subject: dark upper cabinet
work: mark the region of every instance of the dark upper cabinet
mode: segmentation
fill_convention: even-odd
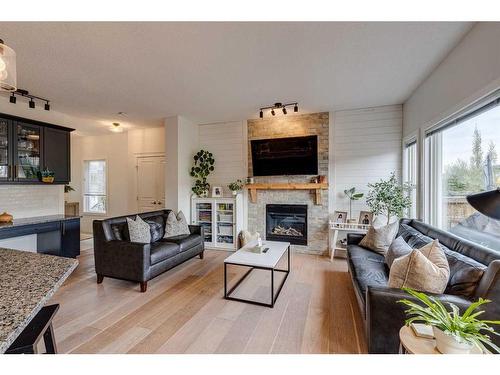
[[[70,172],[70,133],[67,131],[48,127],[44,128],[43,145],[44,152],[43,167],[48,169],[54,172],[54,183],[69,183],[71,175]]]
[[[42,184],[39,179],[41,171],[46,168],[54,172],[54,184],[68,184],[70,180],[70,133],[72,129],[7,115],[0,114],[0,184]]]

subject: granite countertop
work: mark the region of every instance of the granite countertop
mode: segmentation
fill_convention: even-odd
[[[53,215],[41,216],[25,218],[14,219],[12,223],[0,223],[0,231],[4,228],[9,228],[27,225],[41,224],[51,222],[61,221],[65,221],[73,219],[80,218],[81,216],[68,215],[64,215]]]
[[[42,308],[71,273],[78,266],[78,261],[73,259],[9,249],[0,248],[0,353],[4,353],[33,318]]]

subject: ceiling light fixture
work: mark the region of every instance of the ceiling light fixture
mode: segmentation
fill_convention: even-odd
[[[10,103],[15,104],[16,104],[17,100],[17,96],[22,97],[30,99],[29,100],[28,104],[31,109],[35,108],[36,106],[35,100],[39,100],[45,102],[44,109],[48,111],[50,110],[50,100],[37,96],[30,94],[28,90],[20,89],[15,90],[17,91],[12,92],[10,97],[9,99]]]
[[[14,94],[15,93],[12,93],[9,99],[10,103],[15,104],[16,104],[17,99]]]
[[[44,109],[48,111],[50,110],[50,106],[49,101],[47,101],[44,106]]]
[[[31,98],[29,102],[29,108],[33,109],[36,106],[34,100]]]
[[[284,104],[280,102],[277,102],[273,104],[275,105],[263,107],[260,108],[259,116],[262,120],[263,116],[263,111],[266,110],[271,109],[270,113],[271,113],[272,117],[276,115],[275,109],[281,109],[284,115],[287,115],[288,112],[286,107],[294,105],[293,106],[293,108],[294,112],[298,112],[298,104],[297,102],[293,102]]]
[[[16,91],[17,87],[16,62],[16,55],[14,50],[6,45],[4,43],[2,39],[0,39],[0,91]]]
[[[119,133],[123,132],[123,127],[120,126],[120,123],[116,122],[114,122],[113,121],[112,126],[110,129],[112,132]]]

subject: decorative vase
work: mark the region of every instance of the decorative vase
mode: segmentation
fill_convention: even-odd
[[[8,212],[3,212],[0,216],[0,223],[9,223],[13,221],[13,217],[12,215],[7,213]]]
[[[456,340],[456,338],[451,335],[447,334],[440,329],[433,326],[433,330],[434,336],[436,340],[436,347],[439,352],[443,354],[469,354],[473,347],[473,344],[468,342],[460,342]]]
[[[232,190],[232,194],[233,196],[237,196],[238,195],[238,191],[236,190]]]
[[[202,198],[207,198],[208,196],[208,190],[205,190],[207,191],[202,192],[199,197]]]
[[[255,181],[253,177],[247,177],[246,182],[248,184],[253,184],[254,182]]]

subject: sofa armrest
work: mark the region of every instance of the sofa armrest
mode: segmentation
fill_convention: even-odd
[[[146,244],[115,240],[109,241],[99,241],[98,246],[95,246],[94,251],[95,267],[96,273],[104,276],[113,277],[134,281],[146,281],[149,279],[150,257],[150,244]]]
[[[406,317],[405,311],[409,308],[397,302],[398,300],[405,299],[416,301],[416,299],[400,289],[368,286],[366,294],[366,336],[368,344],[369,353],[398,353],[399,347],[399,331],[405,323]],[[461,296],[441,294],[443,295],[432,295],[438,298],[442,302],[450,302],[458,306],[462,313],[472,302]]]
[[[360,233],[347,233],[347,245],[358,245],[365,235]]]
[[[203,227],[199,225],[189,225],[189,230],[191,234],[200,234],[200,236],[203,232]]]

